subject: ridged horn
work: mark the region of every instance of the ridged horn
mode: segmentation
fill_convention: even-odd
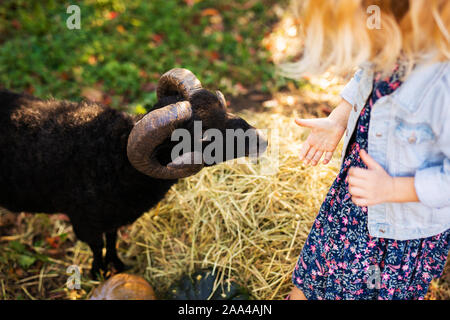
[[[150,112],[146,116],[136,123],[128,138],[127,152],[128,158],[133,167],[142,173],[151,177],[161,179],[175,179],[187,177],[193,175],[202,169],[204,165],[202,159],[199,159],[200,154],[194,152],[182,155],[166,166],[162,165],[158,160],[154,151],[159,145],[171,135],[173,131],[181,125],[184,121],[189,120],[192,116],[192,109],[189,101],[181,101]]]
[[[192,94],[201,89],[202,89],[202,85],[195,75],[190,71],[186,69],[176,68],[169,71],[162,75],[158,82],[157,91],[157,97],[159,101],[163,98],[174,94],[175,92],[181,95],[186,100],[190,100]]]

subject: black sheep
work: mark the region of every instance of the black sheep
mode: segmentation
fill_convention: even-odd
[[[204,89],[192,73],[185,69],[173,69],[161,77],[157,88],[158,102],[151,112],[142,117],[137,117],[91,102],[78,103],[54,100],[45,101],[31,96],[0,90],[0,205],[15,212],[66,213],[69,217],[76,235],[81,240],[87,242],[93,252],[92,275],[107,269],[110,262],[119,273],[125,267],[116,252],[117,228],[131,223],[158,203],[177,180],[194,174],[209,164],[192,164],[183,157],[184,161],[171,161],[171,151],[176,143],[169,139],[174,128],[184,128],[192,132],[195,120],[202,121],[203,131],[213,127],[223,132],[227,129],[252,129],[247,122],[226,112],[225,100],[220,92],[212,93]],[[264,138],[258,134],[259,145],[256,151],[251,149],[247,138],[244,155],[237,154],[235,149],[231,158],[264,152],[266,145]],[[106,240],[106,256],[102,257],[102,250],[105,246],[103,234]],[[210,143],[203,138],[201,144],[203,148]]]

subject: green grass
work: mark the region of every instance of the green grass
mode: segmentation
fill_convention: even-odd
[[[276,0],[250,1],[237,0],[227,1],[199,0],[138,0],[134,1],[116,0],[84,0],[77,3],[81,9],[81,30],[68,30],[65,20],[71,15],[66,13],[66,8],[74,1],[38,0],[4,0],[0,5],[0,87],[32,93],[37,96],[80,100],[83,88],[94,88],[104,93],[104,103],[119,108],[129,105],[147,105],[155,102],[154,86],[162,73],[174,67],[184,67],[190,69],[200,78],[205,87],[217,88],[229,94],[236,93],[236,84],[265,92],[283,82],[274,76],[274,68],[266,51],[261,44],[262,37],[269,32],[276,18],[272,8]]]

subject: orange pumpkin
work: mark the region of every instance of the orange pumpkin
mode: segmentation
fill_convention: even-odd
[[[96,288],[91,296],[90,300],[157,300],[153,289],[147,281],[142,277],[135,275],[121,273],[113,276]]]

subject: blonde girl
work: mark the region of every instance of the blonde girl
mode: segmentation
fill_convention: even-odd
[[[320,73],[332,67],[336,72],[343,73],[360,66],[354,76],[341,93],[342,100],[327,119],[296,119],[296,124],[312,129],[300,152],[300,159],[313,165],[329,162],[338,143],[344,135],[344,145],[341,170],[329,191],[313,225],[294,270],[292,278],[294,286],[290,294],[290,299],[423,299],[431,280],[441,275],[449,252],[450,238],[450,1],[446,0],[315,0],[305,1],[297,0],[292,3],[302,25],[304,41],[303,53],[299,61],[280,66],[281,70],[289,77],[300,77],[304,71]],[[372,28],[368,21],[379,11],[379,28]]]

